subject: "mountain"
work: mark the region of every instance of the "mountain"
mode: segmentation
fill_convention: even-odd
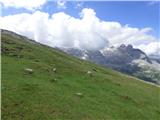
[[[1,50],[2,52],[1,59],[2,68],[1,93],[2,98],[1,109],[2,120],[96,120],[100,119],[113,120],[118,119],[125,120],[155,120],[160,118],[160,109],[158,95],[160,93],[160,89],[158,86],[149,84],[130,76],[125,75],[108,68],[106,68],[88,61],[84,61],[53,48],[37,43],[34,41],[9,31],[3,30],[1,32]],[[98,59],[99,52],[95,53]]]
[[[158,62],[160,65],[160,55],[149,55],[149,58],[154,61]]]
[[[160,84],[160,70],[158,66],[160,66],[159,59],[155,58],[152,57],[152,59],[145,54],[144,52],[139,49],[136,49],[131,46],[133,45],[126,45],[122,44],[121,46],[117,47],[113,47],[113,46],[100,51],[92,51],[82,50],[74,48],[59,48],[63,51],[71,55],[75,56],[79,58],[88,60],[101,65],[108,67],[126,74],[134,76],[149,82],[154,82],[152,83]],[[156,66],[158,67],[155,67]]]

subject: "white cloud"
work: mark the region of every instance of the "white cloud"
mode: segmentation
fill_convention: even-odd
[[[75,8],[78,9],[82,8],[83,6],[83,2],[81,1],[76,1],[75,4]]]
[[[64,0],[57,0],[57,8],[60,9],[66,9],[66,1]]]
[[[152,42],[146,45],[144,44],[138,46],[138,48],[139,48],[145,52],[149,54],[153,54],[160,55],[160,42],[156,41],[158,42]]]
[[[127,26],[129,25],[122,26],[120,23],[116,22],[110,22],[102,21],[101,24],[102,28],[105,32],[106,37],[107,37],[111,44],[115,45],[124,44],[122,43],[129,44],[138,45],[143,43],[147,44],[151,42],[156,40],[157,39],[150,35],[149,34],[148,32],[151,31],[151,28],[146,28],[140,29]]]
[[[0,0],[0,3],[5,7],[11,7],[20,8],[24,8],[29,10],[33,10],[39,8],[48,1],[46,0],[31,0],[33,1],[29,0]]]
[[[120,23],[116,22],[101,21],[96,15],[95,11],[92,9],[84,8],[80,14],[80,18],[75,18],[62,12],[56,13],[49,17],[49,14],[43,12],[37,11],[32,14],[23,13],[23,14],[12,15],[3,17],[0,17],[0,26],[1,28],[10,30],[29,37],[30,38],[34,39],[39,42],[46,44],[53,47],[78,47],[84,49],[95,50],[99,50],[104,48],[110,45],[131,44],[135,46],[133,47],[139,48],[143,50],[149,54],[151,54],[155,53],[160,55],[159,48],[160,47],[156,45],[160,43],[156,38],[149,34],[149,32],[153,29],[149,28],[145,28],[141,29],[130,27],[128,25],[122,26]]]

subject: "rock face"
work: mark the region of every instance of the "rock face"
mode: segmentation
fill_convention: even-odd
[[[146,61],[149,63],[151,63],[151,61],[147,56],[145,53],[138,49],[134,49],[131,45],[125,46],[126,45],[122,45],[116,48],[112,47],[102,51],[102,52],[105,57],[106,62],[106,66],[108,66],[114,69],[128,74],[132,74],[139,70],[140,69],[135,63],[134,65],[132,61],[139,59]]]
[[[133,45],[126,45],[122,44],[121,46],[117,47],[113,47],[107,48],[103,50],[99,51],[89,51],[73,48],[60,48],[60,49],[69,54],[77,57],[83,59],[91,61],[95,63],[100,64],[104,66],[109,67],[113,69],[130,75],[135,76],[144,80],[151,82],[158,83],[159,85],[160,77],[160,70],[155,67],[155,63],[157,67],[157,65],[160,65],[158,60],[156,58],[156,61],[152,59],[149,58],[144,52],[139,49],[136,49],[131,46]]]
[[[154,61],[158,62],[160,65],[160,55],[150,55],[149,58]]]
[[[102,64],[105,65],[106,64],[106,60],[104,56],[101,52],[102,51],[89,51],[81,49],[71,48],[60,48],[61,50],[69,54],[74,56],[85,60],[89,60],[98,64]]]

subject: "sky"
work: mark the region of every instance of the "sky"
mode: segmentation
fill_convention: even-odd
[[[132,44],[135,48],[139,48],[148,54],[155,54],[160,55],[160,27],[159,23],[160,19],[160,2],[156,1],[120,1],[71,1],[57,0],[59,1],[45,0],[37,0],[30,2],[27,0],[0,0],[1,8],[0,27],[4,29],[10,30],[20,34],[28,37],[42,43],[54,47],[77,47],[82,49],[93,50],[98,50],[103,49],[110,46],[116,46],[122,44]]]

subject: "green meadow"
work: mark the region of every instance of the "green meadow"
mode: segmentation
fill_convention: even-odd
[[[2,120],[158,120],[160,117],[160,88],[156,86],[145,83],[137,79],[120,73],[110,69],[95,64],[90,62],[78,59],[56,49],[42,45],[27,39],[21,36],[19,37],[8,34],[2,33],[1,46],[1,71],[2,75],[1,86],[1,95],[2,99],[1,110]],[[28,69],[33,70],[29,72],[26,70]]]

